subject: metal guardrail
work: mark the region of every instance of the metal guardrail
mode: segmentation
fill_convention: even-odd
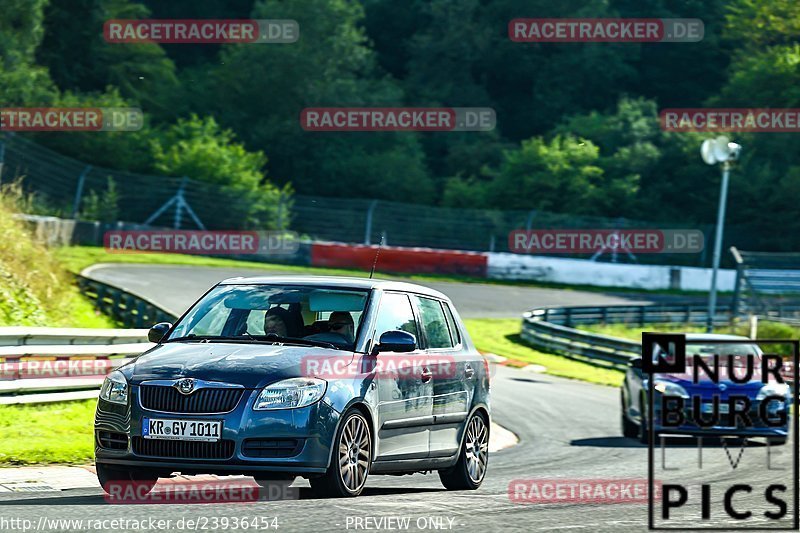
[[[529,311],[523,315],[521,338],[532,346],[588,363],[613,368],[624,369],[632,358],[641,356],[641,343],[574,329],[575,324],[623,323],[641,326],[652,324],[680,323],[689,324],[705,324],[708,315],[705,306],[692,304],[688,305],[666,305],[542,308]],[[800,318],[800,305],[783,306],[780,311],[759,317],[768,320],[778,320],[792,323]],[[718,325],[730,324],[731,318],[731,307],[717,307],[713,322]]]
[[[46,345],[99,345],[141,343],[147,342],[147,329],[109,329],[73,328],[24,327],[0,327],[0,347],[11,346]]]
[[[78,284],[84,294],[95,302],[95,307],[101,312],[121,322],[124,326],[132,328],[140,328],[149,327],[156,323],[166,321],[174,322],[177,317],[148,299],[102,282],[79,275],[77,277]]]
[[[4,346],[0,347],[0,405],[76,400],[96,397],[104,378],[107,373],[129,361],[131,357],[138,355],[155,345],[148,342],[133,342],[122,344],[55,344],[51,345],[35,344]],[[55,328],[41,328],[48,330],[40,334],[30,331],[37,328],[26,328],[28,335],[38,340],[49,338],[60,340],[74,340],[70,329],[65,329],[62,334]],[[140,340],[141,330],[131,330],[127,335],[113,329],[107,332],[106,339],[110,341],[125,338]],[[89,340],[102,339],[102,330],[90,330]]]
[[[0,404],[34,403],[94,398],[106,374],[154,345],[147,340],[147,329],[100,329],[0,327]],[[113,286],[79,275],[77,281],[83,293],[92,300],[99,311],[132,328],[144,328],[163,321],[174,321],[176,317],[150,300]]]

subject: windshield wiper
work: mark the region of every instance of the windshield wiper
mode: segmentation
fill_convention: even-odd
[[[345,349],[329,342],[290,337],[283,337],[276,334],[271,334],[255,336],[246,332],[246,336],[220,336],[206,335],[200,336],[193,334],[188,335],[184,337],[178,337],[164,342],[189,340],[190,341],[223,342],[260,343],[274,344],[279,343],[293,344],[322,347],[339,350]]]
[[[206,335],[199,336],[193,333],[185,336],[176,337],[172,338],[162,341],[162,343],[167,343],[177,341],[202,341],[207,340],[211,337]]]
[[[274,343],[278,342],[282,343],[297,344],[322,347],[340,350],[345,348],[339,347],[332,343],[323,341],[312,340],[304,338],[286,337],[280,336],[274,333],[270,333],[262,336],[249,336],[255,339],[259,337],[263,337],[264,341],[262,342],[269,342]]]

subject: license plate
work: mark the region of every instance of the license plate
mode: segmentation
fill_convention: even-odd
[[[220,439],[222,428],[222,421],[166,419],[160,419],[144,418],[142,428],[142,436],[147,439],[179,440],[194,441],[214,442]]]
[[[709,414],[713,413],[713,404],[707,403],[702,405],[702,412],[705,414]],[[720,403],[718,411],[720,414],[729,414],[729,405],[726,403]]]

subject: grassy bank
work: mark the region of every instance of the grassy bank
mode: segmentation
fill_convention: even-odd
[[[520,319],[466,319],[465,324],[473,341],[479,350],[492,353],[530,364],[543,365],[546,369],[546,373],[561,377],[585,381],[602,385],[619,386],[624,378],[623,372],[617,370],[602,368],[557,355],[540,352],[528,346],[521,341],[520,334]]]
[[[96,402],[92,400],[37,405],[1,406],[0,418],[0,466],[55,463],[64,464],[85,464],[93,461],[93,415]]]
[[[24,197],[14,185],[0,188],[0,234],[2,238],[0,245],[0,326],[52,326],[75,327],[115,327],[113,321],[95,312],[91,303],[81,296],[69,273],[45,246],[37,243],[26,224],[15,216]]]

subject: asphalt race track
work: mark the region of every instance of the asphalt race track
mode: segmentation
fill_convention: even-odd
[[[305,480],[298,480],[300,500],[182,505],[108,505],[98,489],[76,489],[53,493],[0,493],[0,517],[28,518],[36,524],[41,516],[66,519],[113,518],[146,520],[212,517],[276,517],[282,531],[320,531],[377,530],[382,517],[411,517],[409,530],[428,530],[438,519],[446,530],[471,531],[645,531],[647,526],[647,503],[513,503],[509,497],[509,484],[516,479],[647,479],[647,447],[619,435],[619,390],[500,366],[495,368],[492,384],[493,420],[518,434],[519,445],[490,455],[489,470],[483,486],[476,492],[445,492],[436,474],[395,477],[371,476],[364,494],[360,498],[329,500],[310,498]],[[784,497],[792,511],[791,470],[767,470],[767,446],[747,446],[735,470],[731,468],[741,450],[734,443],[727,449],[711,441],[703,451],[702,468],[698,467],[698,448],[693,440],[672,439],[665,453],[666,466],[680,470],[657,471],[656,478],[676,480],[685,484],[700,480],[712,483],[711,511],[717,527],[734,528],[745,524],[728,519],[722,510],[722,492],[733,483],[751,483],[754,487],[777,482],[790,486]],[[125,266],[93,269],[92,276],[137,291],[172,309],[192,301],[218,278],[238,275],[237,271],[164,267]],[[437,283],[432,285],[450,295],[466,316],[477,316],[482,298],[490,316],[503,316],[502,305],[509,306],[505,316],[514,316],[531,305],[596,303],[620,300],[595,293]],[[762,512],[775,509],[758,489],[749,495],[739,493],[734,500],[736,509],[754,511],[748,526],[770,527]],[[663,526],[681,529],[699,525],[700,505],[693,492],[680,517]],[[786,467],[795,443],[772,449],[771,468]],[[382,525],[405,530],[395,521]],[[655,453],[660,467],[661,451]]]
[[[94,279],[126,289],[136,294],[152,299],[167,310],[180,315],[207,290],[223,279],[240,276],[292,274],[292,272],[261,271],[248,268],[208,268],[172,265],[100,264],[87,269],[82,273]],[[462,316],[467,318],[520,317],[523,312],[537,306],[555,305],[566,306],[591,305],[634,305],[652,300],[650,296],[624,295],[611,296],[596,292],[542,288],[533,288],[484,283],[422,282],[415,282],[443,292],[451,298]],[[672,298],[668,295],[659,295],[659,299]]]

